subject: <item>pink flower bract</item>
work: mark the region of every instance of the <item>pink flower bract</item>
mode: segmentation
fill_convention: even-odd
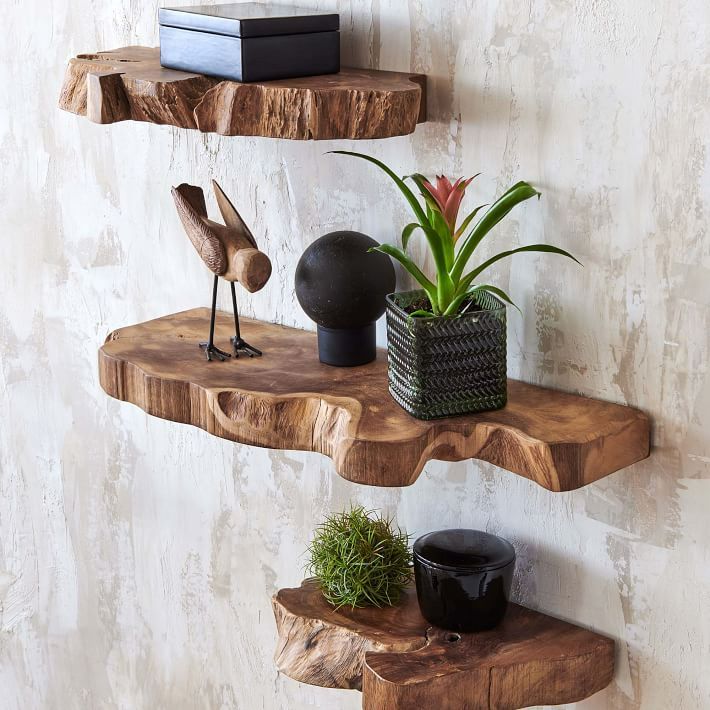
[[[433,198],[451,231],[452,235],[455,233],[459,210],[466,190],[474,178],[459,178],[452,184],[448,178],[442,175],[436,177],[436,187],[430,181],[424,181],[423,185]]]

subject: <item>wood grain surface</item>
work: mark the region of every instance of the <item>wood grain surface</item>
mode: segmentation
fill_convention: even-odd
[[[161,68],[158,48],[128,47],[109,51],[80,55],[68,64],[59,104],[61,108],[101,124],[130,120],[163,124],[232,136],[259,136],[300,140],[349,139],[374,139],[411,134],[418,123],[426,121],[426,76],[416,74],[345,68],[339,74],[255,83],[239,83]]]
[[[254,236],[217,182],[213,180],[213,186],[219,207],[226,224],[221,224],[209,219],[202,189],[188,184],[183,184],[171,190],[179,216],[188,237],[206,266],[214,273],[229,282],[239,282],[251,293],[261,290],[268,281],[272,272],[272,265],[269,257],[258,249]]]
[[[416,420],[401,409],[388,394],[386,352],[379,350],[376,362],[356,368],[336,368],[319,363],[315,333],[244,319],[242,326],[243,338],[265,352],[261,359],[242,358],[222,363],[207,363],[197,345],[208,333],[209,309],[195,309],[117,330],[109,336],[99,355],[100,384],[110,396],[135,404],[153,416],[197,426],[217,436],[237,442],[270,448],[313,451],[333,458],[338,474],[353,482],[379,486],[405,486],[414,482],[429,459],[456,461],[477,457],[525,477],[554,492],[576,489],[642,459],[649,455],[649,421],[642,411],[509,380],[509,403],[503,410],[430,421]],[[227,346],[234,329],[231,314],[217,313],[216,342]]]
[[[407,710],[432,707],[441,710],[511,710],[539,705],[553,705],[577,702],[603,689],[611,682],[614,670],[614,641],[602,635],[512,603],[501,626],[491,631],[459,635],[433,627],[421,616],[413,587],[408,590],[401,604],[393,608],[334,609],[324,599],[315,580],[306,580],[300,588],[280,590],[272,599],[279,640],[274,660],[281,672],[298,681],[324,687],[362,689],[364,710]]]

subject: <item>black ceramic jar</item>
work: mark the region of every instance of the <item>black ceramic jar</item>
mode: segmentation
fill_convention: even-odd
[[[419,606],[425,619],[439,628],[461,632],[483,631],[494,628],[501,622],[505,614],[515,566],[515,551],[512,545],[502,538],[480,531],[464,529],[450,529],[429,533],[416,540],[413,551],[415,577]]]

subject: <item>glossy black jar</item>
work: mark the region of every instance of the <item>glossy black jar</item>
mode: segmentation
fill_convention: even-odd
[[[424,618],[437,627],[457,632],[471,632],[492,629],[501,622],[505,614],[515,566],[515,551],[512,545],[502,538],[480,531],[464,529],[451,529],[429,533],[416,540],[413,550],[415,577],[419,605]]]

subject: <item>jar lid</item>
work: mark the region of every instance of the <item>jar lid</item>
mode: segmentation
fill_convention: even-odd
[[[489,570],[506,566],[515,560],[515,551],[512,545],[504,539],[481,531],[466,529],[449,529],[429,533],[417,539],[413,548],[414,556],[427,565],[449,569],[463,569],[468,571]]]

